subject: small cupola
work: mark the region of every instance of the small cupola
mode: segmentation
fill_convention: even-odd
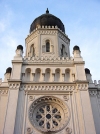
[[[18,45],[17,48],[17,50],[19,50],[23,51],[23,46],[22,45]]]
[[[16,51],[16,56],[14,57],[22,57],[23,53],[23,46],[22,45],[18,45]]]
[[[13,68],[9,67],[6,69],[6,73],[4,75],[4,82],[7,82],[8,80],[8,78],[9,80],[11,75],[12,69]]]
[[[73,51],[77,51],[76,50],[80,51],[79,45],[78,47],[77,45],[73,47]]]
[[[87,68],[85,68],[85,72],[87,81],[89,81],[89,83],[93,83],[91,74],[89,69]]]

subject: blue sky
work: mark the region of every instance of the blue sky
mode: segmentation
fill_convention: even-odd
[[[92,75],[93,81],[94,79],[99,80],[100,78],[100,1],[98,0],[61,0],[30,0],[0,0],[0,78],[3,78],[7,67],[12,66],[11,61],[13,58],[15,54],[16,47],[20,44],[24,46],[24,53],[25,51],[25,39],[29,33],[29,29],[31,24],[34,19],[44,13],[45,13],[47,7],[49,8],[49,12],[54,15],[61,19],[65,26],[66,33],[70,39],[71,40],[70,45],[70,51],[72,56],[73,54],[72,55],[73,47],[76,45],[80,46],[81,54],[85,62],[85,67],[90,69]]]

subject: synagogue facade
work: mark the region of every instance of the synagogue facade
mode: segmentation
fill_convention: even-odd
[[[30,31],[29,35],[25,38],[25,56],[23,56],[23,46],[18,44],[15,55],[12,61],[12,67],[8,67],[4,76],[4,80],[0,79],[0,134],[100,134],[100,82],[92,81],[90,70],[88,68],[84,68],[85,63],[81,55],[81,51],[79,46],[73,46],[73,56],[70,55],[70,40],[68,36],[65,32],[65,27],[61,20],[55,16],[49,13],[48,8],[46,13],[36,18],[32,23],[30,27]]]

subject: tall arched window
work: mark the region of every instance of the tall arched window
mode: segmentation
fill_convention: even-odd
[[[50,41],[48,40],[46,40],[46,52],[50,52]]]
[[[65,51],[65,47],[62,43],[61,52],[61,56],[64,56]]]
[[[45,72],[45,81],[50,81],[50,72],[51,72],[50,68],[47,68]]]
[[[30,81],[31,79],[31,69],[29,68],[27,68],[25,72],[25,79],[26,81]]]
[[[35,51],[34,44],[32,44],[30,48],[30,56],[33,56],[31,57],[35,56]]]
[[[65,71],[65,80],[66,82],[70,82],[70,71],[71,70],[67,69]]]
[[[59,68],[55,70],[55,81],[58,81],[56,82],[60,81],[60,69]]]
[[[41,75],[41,69],[39,68],[37,68],[35,72],[35,81],[38,82],[40,81]]]

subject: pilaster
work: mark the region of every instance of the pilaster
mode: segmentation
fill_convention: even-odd
[[[83,119],[84,129],[84,133],[87,134],[96,134],[94,122],[93,117],[91,106],[89,95],[88,89],[88,85],[87,84],[89,83],[83,83],[85,84],[79,83],[77,83],[77,89],[80,95],[80,102],[82,110],[82,115],[81,116]]]
[[[22,81],[15,81],[17,82],[11,81],[9,81],[9,92],[8,99],[7,110],[6,114],[5,119],[4,131],[3,134],[14,134],[15,121],[16,117],[17,104],[18,100],[18,95],[20,86],[20,82]]]

